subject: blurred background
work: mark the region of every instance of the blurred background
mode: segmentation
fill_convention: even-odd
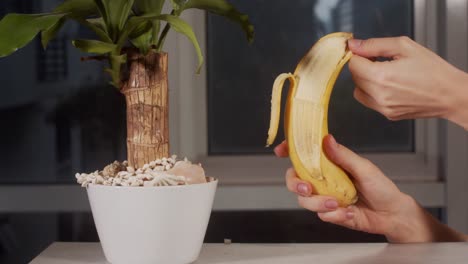
[[[168,38],[166,48],[169,53],[171,149],[173,153],[203,163],[208,175],[218,177],[220,182],[205,242],[219,242],[229,238],[235,243],[382,242],[384,237],[347,230],[321,222],[314,214],[298,208],[295,197],[287,192],[284,186],[284,172],[290,165],[288,160],[279,160],[272,155],[272,149],[264,147],[268,127],[272,84],[278,74],[291,71],[314,42],[327,33],[338,31],[353,32],[357,38],[381,37],[406,35],[431,49],[466,72],[468,60],[467,1],[439,0],[229,0],[242,11],[248,14],[256,29],[256,40],[249,46],[238,27],[223,19],[200,12],[188,12],[182,17],[194,26],[207,60],[200,75],[195,75],[196,58],[191,45],[184,37],[171,33]],[[0,263],[26,263],[54,241],[98,241],[85,191],[74,182],[75,172],[88,172],[101,169],[113,160],[125,160],[125,101],[115,88],[110,86],[99,62],[80,62],[81,53],[71,46],[71,39],[92,34],[77,24],[69,23],[44,52],[38,39],[12,56],[0,59],[0,121]],[[468,137],[461,128],[442,120],[426,120],[390,122],[382,116],[363,107],[352,98],[353,84],[349,72],[345,67],[335,87],[330,104],[329,128],[339,141],[375,162],[405,192],[410,194],[440,220],[461,231],[468,232],[468,172]],[[60,0],[1,0],[0,16],[13,12],[28,13],[50,11]]]

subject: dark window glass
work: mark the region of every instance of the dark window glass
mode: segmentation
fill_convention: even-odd
[[[412,1],[402,0],[386,1],[366,0],[322,1],[304,0],[285,1],[281,0],[233,0],[232,2],[243,12],[247,13],[256,28],[256,39],[250,47],[246,42],[244,36],[237,26],[216,16],[208,15],[207,25],[208,61],[208,94],[209,154],[252,154],[271,153],[270,149],[264,148],[268,128],[270,109],[271,90],[274,79],[280,73],[293,71],[298,61],[321,36],[336,31],[344,31],[353,32],[357,38],[379,37],[404,35],[413,36],[412,29],[413,12]],[[340,142],[360,152],[413,152],[413,121],[391,122],[379,114],[365,108],[355,101],[352,95],[353,85],[349,71],[345,68],[336,84],[330,103],[329,129]],[[279,141],[284,137],[280,126]],[[286,88],[283,97],[287,94]]]
[[[95,36],[77,23],[68,22],[44,51],[38,38],[28,45],[10,56],[0,59],[0,79],[2,96],[0,96],[0,119],[2,123],[0,131],[0,167],[2,171],[0,175],[0,184],[30,184],[75,183],[74,172],[87,172],[96,170],[115,160],[123,160],[125,151],[125,102],[123,96],[114,88],[107,84],[108,78],[98,61],[81,62],[80,57],[85,55],[74,48],[71,44],[72,37],[87,39]],[[1,17],[8,13],[15,12],[19,13],[42,12],[40,1],[24,0],[0,0],[0,13]]]
[[[64,80],[67,76],[68,68],[67,52],[68,38],[64,37],[60,37],[49,42],[46,50],[42,50],[43,48],[41,44],[37,41],[38,55],[37,62],[38,82],[51,82]]]

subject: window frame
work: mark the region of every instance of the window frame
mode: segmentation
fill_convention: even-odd
[[[466,234],[468,233],[468,208],[467,204],[468,198],[468,193],[466,189],[468,185],[468,133],[461,127],[447,121],[445,124],[446,129],[443,143],[445,144],[446,156],[444,162],[445,167],[444,172],[446,184],[446,218],[445,220],[449,226],[457,230]],[[446,33],[446,56],[448,61],[457,67],[468,72],[468,0],[446,0],[446,23],[445,27]]]

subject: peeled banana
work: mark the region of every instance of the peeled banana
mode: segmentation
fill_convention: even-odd
[[[322,144],[323,139],[328,133],[328,105],[333,87],[342,68],[353,54],[347,48],[347,41],[352,38],[352,33],[338,32],[323,36],[308,52],[297,65],[294,74],[288,73],[279,74],[273,85],[270,125],[268,133],[267,146],[271,145],[276,137],[280,119],[280,110],[282,89],[285,81],[289,80],[289,88],[284,118],[285,133],[289,148],[289,156],[299,177],[313,185],[315,193],[335,197],[341,206],[346,206],[357,202],[357,192],[352,182],[344,171],[329,160],[323,151]]]

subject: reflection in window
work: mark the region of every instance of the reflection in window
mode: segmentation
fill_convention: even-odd
[[[38,80],[41,82],[48,82],[61,81],[65,79],[67,75],[68,71],[67,46],[69,40],[65,37],[60,37],[49,42],[46,50],[42,50],[43,49],[42,45],[38,42],[37,48],[41,50],[36,53],[38,54],[37,64]]]

